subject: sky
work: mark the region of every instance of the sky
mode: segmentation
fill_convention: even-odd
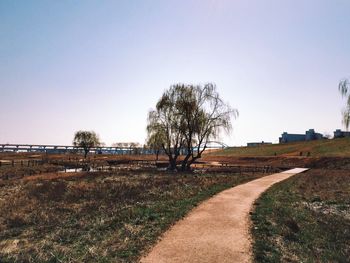
[[[174,83],[198,84],[215,83],[222,99],[239,111],[240,115],[233,123],[233,133],[221,135],[220,140],[231,146],[244,145],[248,142],[259,141],[277,142],[282,132],[302,133],[313,127],[317,132],[333,134],[335,128],[342,128],[341,110],[345,104],[338,91],[339,80],[350,77],[350,1],[344,0],[137,0],[91,1],[87,0],[37,1],[0,0],[0,143],[57,144],[71,144],[75,130],[94,130],[107,145],[117,142],[145,142],[148,111],[154,107],[164,91]]]

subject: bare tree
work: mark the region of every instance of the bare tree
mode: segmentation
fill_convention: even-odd
[[[96,147],[100,145],[100,141],[98,135],[93,131],[77,131],[74,136],[73,143],[73,145],[79,147],[83,148],[84,152],[84,156],[86,159],[86,157],[89,152],[91,148]]]
[[[342,121],[344,125],[346,128],[347,129],[349,128],[350,120],[350,81],[347,79],[341,80],[338,86],[339,91],[341,94],[343,98],[344,96],[347,100],[346,106],[345,107],[342,111]]]
[[[113,147],[122,148],[123,147],[123,143],[119,142],[115,142],[117,143],[113,143],[112,146]]]
[[[209,83],[203,86],[197,85],[198,86],[191,85],[177,84],[172,86],[166,91],[158,102],[155,110],[149,112],[148,125],[147,129],[150,138],[154,135],[162,146],[169,159],[169,169],[173,170],[176,169],[176,161],[181,148],[186,150],[186,155],[181,164],[181,170],[189,170],[192,164],[201,157],[206,148],[209,141],[218,137],[222,130],[228,132],[232,129],[231,118],[238,116],[238,111],[232,108],[221,99],[214,84]]]
[[[129,144],[130,154],[139,154],[139,148],[141,147],[140,143],[134,142],[130,142]]]

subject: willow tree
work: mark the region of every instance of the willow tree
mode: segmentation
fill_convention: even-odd
[[[181,127],[183,121],[181,117],[181,109],[177,107],[178,93],[173,89],[175,88],[171,88],[165,92],[159,100],[156,105],[156,109],[149,112],[148,117],[148,121],[147,130],[149,138],[157,138],[157,141],[152,143],[160,144],[165,152],[169,159],[169,170],[176,170],[177,159],[180,154],[180,149],[182,148],[184,140]]]
[[[89,152],[91,148],[96,147],[100,145],[100,140],[97,134],[93,131],[77,131],[74,136],[73,143],[73,145],[79,147],[83,148],[84,152],[84,156],[86,159],[86,157]]]
[[[338,88],[340,93],[341,93],[342,97],[345,97],[347,101],[346,100],[346,105],[344,109],[342,111],[342,121],[344,125],[346,128],[347,129],[349,128],[350,120],[350,81],[347,79],[343,79],[345,80],[340,81]]]
[[[206,150],[208,142],[219,137],[221,131],[229,132],[232,128],[232,118],[238,117],[238,111],[232,108],[221,99],[214,84],[209,83],[203,86],[199,85],[193,85],[177,84],[170,87],[163,95],[156,105],[156,109],[149,112],[147,131],[149,137],[154,136],[162,146],[169,159],[169,169],[173,170],[177,169],[176,164],[181,149],[185,152],[185,156],[181,162],[181,170],[190,170],[193,163],[202,156],[202,153]]]

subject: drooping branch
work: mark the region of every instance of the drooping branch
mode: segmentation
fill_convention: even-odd
[[[162,141],[161,145],[168,156],[171,169],[176,168],[176,161],[182,148],[186,148],[186,155],[182,162],[181,169],[189,169],[192,163],[200,157],[207,147],[208,141],[218,137],[221,131],[229,132],[232,128],[231,119],[236,118],[238,114],[237,110],[233,109],[221,99],[214,84],[209,83],[203,86],[197,85],[198,86],[191,85],[177,84],[172,86],[165,92],[157,103],[156,110],[149,112],[148,124],[147,129],[149,135],[158,133],[163,136],[158,136]]]
[[[338,88],[338,89],[341,94],[343,98],[347,98],[347,102],[345,107],[342,111],[342,122],[344,126],[348,129],[350,124],[350,82],[348,79],[344,79],[339,83]]]

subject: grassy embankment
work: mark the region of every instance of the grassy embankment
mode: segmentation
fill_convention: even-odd
[[[301,151],[304,157],[310,151],[310,155],[314,157],[337,157],[350,156],[350,138],[340,138],[342,139],[320,140],[304,142],[300,142],[281,144],[277,144],[267,145],[256,147],[233,147],[220,151],[210,153],[207,155],[228,156],[236,157],[247,156],[257,157],[262,156],[275,156],[275,154],[278,156],[299,156]]]
[[[159,172],[132,172],[113,173],[92,173],[77,177],[46,180],[31,179],[13,180],[0,182],[0,262],[134,262],[154,244],[159,236],[172,224],[181,218],[191,209],[200,202],[225,189],[261,176],[257,174],[206,174],[202,175],[188,174],[163,174]]]
[[[254,247],[255,262],[349,262],[350,256],[350,170],[327,170],[315,169],[291,178],[270,188],[256,203],[256,209],[252,215],[253,223],[252,232],[255,240]]]

